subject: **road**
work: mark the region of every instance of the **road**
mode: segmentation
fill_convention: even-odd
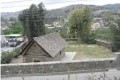
[[[34,76],[26,76],[20,77],[22,76],[11,77],[7,77],[0,79],[3,80],[120,80],[120,71],[114,70],[110,70],[112,71],[100,72],[86,73],[79,73],[73,74],[67,75],[69,74],[57,75],[51,75],[37,76],[32,75]],[[69,76],[71,77],[68,77]],[[68,79],[69,78],[71,79]]]

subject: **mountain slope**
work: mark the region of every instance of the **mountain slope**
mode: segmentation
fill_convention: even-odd
[[[57,18],[55,17],[59,18],[57,17],[63,17],[64,18],[68,16],[66,15],[68,15],[70,11],[75,10],[73,9],[78,8],[84,7],[87,5],[83,5],[79,4],[80,5],[72,5],[65,7],[57,9],[52,10],[48,10],[45,17],[48,18]],[[115,10],[120,11],[120,4],[106,4],[108,5],[100,6],[92,5],[88,5],[91,9],[94,14],[99,14],[104,11],[111,10]],[[18,16],[22,11],[17,11],[19,12],[2,12],[1,15],[2,17],[7,18],[13,17],[17,18]]]

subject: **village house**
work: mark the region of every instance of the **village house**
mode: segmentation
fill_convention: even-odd
[[[93,18],[91,28],[93,30],[95,30],[99,28],[105,28],[107,26],[104,26],[108,23],[104,22],[106,21],[101,18]]]
[[[65,52],[64,49],[65,51],[66,42],[59,34],[55,32],[56,33],[52,33],[45,35],[37,37],[34,37],[33,40],[30,41],[26,46],[21,53],[21,54],[23,57],[23,62],[41,62],[52,61],[56,61],[60,60],[65,56]]]

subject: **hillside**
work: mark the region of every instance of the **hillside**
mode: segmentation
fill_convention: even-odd
[[[57,9],[52,10],[48,10],[45,17],[48,18],[53,18],[64,17],[64,18],[68,16],[66,15],[68,15],[70,11],[75,10],[73,9],[78,8],[84,7],[87,5],[83,5],[79,4],[80,5],[72,5],[65,7]],[[119,11],[120,13],[120,4],[106,4],[108,5],[100,6],[92,5],[88,5],[91,9],[93,14],[100,14],[102,12],[110,10]],[[2,12],[1,15],[2,17],[7,18],[13,17],[17,18],[18,16],[22,11],[17,11],[19,12]]]
[[[120,11],[120,4],[106,4],[108,5],[104,5],[104,7],[109,9],[118,10],[119,9]]]

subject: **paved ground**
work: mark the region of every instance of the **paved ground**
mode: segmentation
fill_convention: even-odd
[[[73,60],[73,59],[76,54],[76,52],[65,52],[65,57],[60,61],[68,61]]]
[[[9,47],[9,46],[1,48],[1,52],[6,52],[7,51],[11,52],[12,51],[16,48],[18,48],[22,46],[23,44],[27,42],[26,40],[25,42],[24,42],[19,45],[15,47]]]
[[[100,72],[86,73],[79,73],[73,74],[67,75],[69,74],[59,75],[51,75],[37,76],[24,76],[10,77],[3,78],[0,80],[120,80],[120,71],[113,70],[111,71],[104,72]],[[68,79],[68,75],[69,77],[71,79]]]

